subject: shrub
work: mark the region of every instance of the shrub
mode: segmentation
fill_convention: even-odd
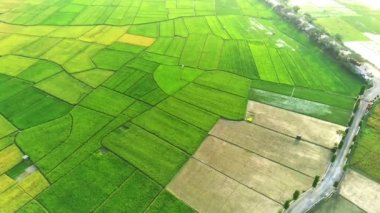
[[[315,176],[312,186],[315,188],[317,185],[319,181],[320,177],[320,176]]]
[[[300,193],[297,189],[293,194],[293,200],[297,200],[299,197]]]

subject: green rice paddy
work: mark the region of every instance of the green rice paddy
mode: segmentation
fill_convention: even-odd
[[[6,0],[0,2],[0,151],[12,145],[17,145],[23,153],[28,155],[33,163],[49,182],[50,186],[39,194],[27,201],[19,208],[20,212],[60,211],[83,212],[117,212],[121,211],[146,212],[192,212],[195,211],[164,189],[166,186],[197,149],[218,119],[244,120],[247,100],[254,100],[291,110],[343,125],[347,124],[358,93],[363,83],[347,72],[326,56],[303,35],[278,17],[259,0],[154,0],[94,0],[42,0],[37,4],[35,0]],[[0,192],[0,198],[9,197],[9,193]]]

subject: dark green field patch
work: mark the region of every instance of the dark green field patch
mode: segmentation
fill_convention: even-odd
[[[241,76],[253,79],[258,78],[258,74],[256,66],[248,44],[246,41],[236,40],[229,40],[224,42],[223,49],[219,63],[219,69],[231,72]]]

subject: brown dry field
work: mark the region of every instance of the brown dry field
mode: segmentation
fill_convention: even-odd
[[[276,212],[281,208],[280,204],[254,191],[234,180],[202,163],[194,159],[190,159],[187,163],[167,187],[168,191],[169,191],[199,212],[240,212],[238,213],[248,212],[267,213]]]
[[[259,156],[253,153],[214,137],[210,136],[205,140],[200,148],[196,153],[194,157],[204,163],[239,182],[273,199],[280,203],[282,203],[291,198],[293,193],[296,189],[300,191],[307,190],[311,186],[313,179],[305,175],[274,162]]]
[[[304,141],[297,142],[294,138],[288,136],[251,123],[245,122],[244,121],[240,122],[223,120],[221,118],[210,132],[210,134],[231,143],[244,148],[266,158],[267,158],[313,177],[316,175],[322,175],[327,167],[331,156],[331,151],[327,149],[317,145]]]
[[[379,203],[380,195],[380,184],[354,171],[349,170],[346,175],[343,182],[340,192],[341,195],[355,204],[367,212],[372,213],[378,213],[380,210],[380,201]]]
[[[142,36],[135,35],[129,34],[124,34],[118,41],[120,42],[132,44],[133,45],[144,46],[146,47],[152,45],[154,43],[155,39],[153,38]]]
[[[249,101],[247,109],[247,114],[249,115],[254,114],[254,123],[261,125],[288,135],[294,137],[299,135],[306,140],[329,148],[333,147],[340,142],[341,136],[336,132],[339,130],[345,130],[345,127],[307,116],[271,106],[252,101]]]

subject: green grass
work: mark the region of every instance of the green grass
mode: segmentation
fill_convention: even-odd
[[[162,185],[166,185],[182,166],[186,162],[188,157],[178,149],[152,134],[134,125],[128,125],[124,127],[121,127],[108,135],[103,141],[103,145],[132,164]],[[165,152],[165,156],[161,154]]]
[[[380,147],[379,143],[380,139],[380,106],[378,103],[371,112],[366,118],[363,122],[362,128],[353,150],[354,150],[351,158],[349,162],[350,167],[358,171],[368,177],[378,182],[380,181]]]
[[[158,67],[154,73],[154,78],[158,85],[163,91],[169,95],[172,95],[180,89],[182,88],[190,82],[191,82],[196,78],[204,72],[202,70],[185,67],[184,68],[177,66],[168,66],[162,65]]]
[[[31,66],[27,69],[20,73],[18,76],[19,77],[28,81],[31,81],[36,83],[62,71],[62,68],[58,65],[49,61],[41,60]]]
[[[94,110],[102,112],[108,114],[112,116],[116,116],[126,109],[126,108],[134,102],[134,99],[129,97],[125,95],[114,91],[103,87],[99,87],[91,93],[84,99],[81,101],[80,105],[87,107]]]
[[[22,207],[18,210],[16,211],[19,213],[38,213],[47,212],[44,208],[38,201],[34,200],[31,201]]]
[[[153,200],[159,193],[161,189],[160,185],[159,185],[137,170],[133,175],[132,175],[101,205],[95,212],[132,212],[143,212]]]
[[[95,153],[57,182],[37,197],[37,200],[49,211],[71,211],[88,212],[94,210],[99,205],[120,185],[130,176],[135,169],[130,165],[118,157],[111,153]]]
[[[15,143],[31,158],[51,184],[49,188],[26,205],[19,211],[40,212],[45,206],[47,211],[63,211],[80,212],[103,211],[193,212],[193,210],[163,188],[168,184],[199,146],[218,119],[244,120],[248,98],[337,123],[346,125],[362,82],[337,65],[335,61],[329,58],[294,27],[281,20],[274,12],[259,0],[225,0],[209,1],[199,0],[135,1],[77,0],[71,2],[42,0],[37,4],[1,4],[0,13],[0,150]],[[151,46],[133,45],[118,41],[125,33],[153,38],[155,42]],[[358,16],[357,21],[340,18],[356,27],[364,23],[363,28],[376,28],[374,19]],[[282,48],[277,47],[279,42],[285,44]]]
[[[115,50],[109,49],[105,49],[100,51],[92,58],[92,59],[95,64],[98,68],[109,70],[117,70],[119,69],[125,64],[129,61],[134,58],[134,54],[126,52]]]
[[[171,97],[160,103],[157,107],[162,110],[183,120],[206,131],[208,131],[212,128],[219,118],[217,115],[206,111],[200,108],[195,106]]]
[[[219,64],[219,69],[231,72],[241,76],[253,79],[257,78],[258,76],[257,70],[254,59],[251,53],[249,46],[246,41],[236,40],[228,40],[230,41],[225,41],[223,46],[223,50],[221,54],[221,58]]]
[[[367,37],[363,35],[363,33],[358,30],[354,27],[353,27],[351,23],[352,19],[348,22],[347,22],[343,19],[339,17],[329,17],[325,18],[318,18],[316,22],[320,25],[324,27],[327,31],[333,35],[337,34],[342,35],[344,41],[367,41],[368,39]]]
[[[73,119],[70,134],[68,138],[63,142],[56,147],[35,164],[46,174],[50,172],[63,161],[88,140],[106,125],[111,119],[111,117],[101,113],[88,109],[81,107],[75,107],[70,113]],[[55,134],[59,134],[57,131]]]
[[[61,72],[36,84],[36,87],[50,94],[67,102],[71,104],[75,104],[79,103],[81,99],[91,91],[91,88],[74,78],[64,72]],[[71,88],[68,90],[65,88]]]
[[[51,152],[55,148],[65,141],[70,135],[72,121],[71,116],[65,116],[60,118],[28,129],[18,134],[16,140],[17,145],[29,155],[33,161],[37,162],[43,157]]]
[[[236,75],[227,72],[215,71],[209,71],[204,73],[199,77],[195,80],[195,83],[212,88],[244,97],[247,97],[251,82],[249,79]]]
[[[244,98],[214,89],[195,84],[191,84],[180,90],[173,96],[185,102],[192,104],[210,112],[217,114],[224,118],[228,119],[237,120],[242,120],[244,117],[246,106],[247,100]]]
[[[17,130],[11,123],[0,114],[0,138],[1,138],[8,135]]]
[[[162,212],[173,213],[179,212],[184,213],[191,212],[195,212],[195,211],[185,204],[179,200],[174,196],[167,191],[163,191],[156,199],[147,210],[147,212],[152,213],[158,213]]]
[[[164,111],[160,110],[156,108],[152,108],[152,109],[139,116],[133,120],[133,122],[148,131],[190,154],[194,153],[207,134],[207,133],[200,129],[169,114]]]
[[[23,82],[17,81],[18,82],[13,89],[13,92],[18,86],[22,85],[23,90],[19,90],[17,94],[2,100],[1,99],[0,106],[0,113],[4,115],[12,124],[21,129],[25,129],[60,117],[67,113],[71,110],[72,106],[53,97],[48,95],[40,90],[33,88],[24,88]],[[1,85],[0,90],[1,92]]]

